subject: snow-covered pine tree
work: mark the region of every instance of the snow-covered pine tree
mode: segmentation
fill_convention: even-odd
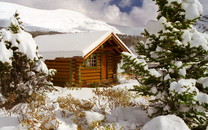
[[[34,40],[30,34],[24,31],[22,23],[19,19],[19,15],[16,11],[15,16],[11,17],[11,22],[9,27],[5,29],[0,30],[1,37],[0,46],[0,107],[5,107],[8,109],[12,108],[15,105],[19,103],[32,101],[34,95],[41,94],[45,90],[51,89],[52,83],[50,82],[51,76],[51,71],[47,69],[47,67],[43,61],[41,61],[41,57],[38,54],[37,46]]]
[[[206,129],[208,122],[208,94],[207,96],[208,89],[208,35],[199,32],[192,26],[200,16],[202,13],[202,7],[198,0],[154,0],[159,7],[157,21],[149,21],[143,34],[147,39],[145,43],[143,42],[138,43],[136,48],[137,56],[132,55],[127,53],[123,53],[123,68],[127,74],[131,75],[140,82],[141,86],[135,86],[135,90],[144,95],[154,95],[155,99],[151,101],[154,111],[151,115],[154,116],[170,114],[174,114],[181,117],[188,124],[191,129]]]

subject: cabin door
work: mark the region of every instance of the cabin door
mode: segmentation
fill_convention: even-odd
[[[107,79],[108,77],[108,73],[107,69],[108,71],[107,64],[107,55],[106,54],[102,54],[101,59],[101,67],[102,71],[101,76],[102,79]]]

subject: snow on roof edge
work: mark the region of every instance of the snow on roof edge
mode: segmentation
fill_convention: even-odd
[[[106,33],[99,38],[93,43],[92,43],[90,47],[89,47],[85,49],[87,50],[83,51],[84,57],[89,53],[95,48],[109,36],[112,32],[110,31],[106,31]]]
[[[133,53],[125,44],[115,33],[113,33],[114,35],[122,44],[132,55]]]

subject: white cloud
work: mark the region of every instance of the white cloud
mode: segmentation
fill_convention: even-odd
[[[60,8],[74,10],[82,13],[94,19],[105,21],[105,22],[114,24],[132,26],[138,26],[143,27],[146,23],[147,21],[151,19],[155,19],[157,12],[157,8],[152,1],[153,0],[144,0],[143,5],[143,7],[133,7],[132,11],[128,13],[121,12],[119,8],[115,5],[110,5],[111,0],[93,0],[95,1],[87,0],[14,0],[0,0],[0,1],[4,1],[8,2],[15,3],[31,7],[42,9],[58,9]],[[131,0],[122,0],[120,4],[124,6],[129,6],[127,5],[131,4]]]

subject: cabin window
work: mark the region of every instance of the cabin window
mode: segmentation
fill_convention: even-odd
[[[88,58],[86,59],[85,63],[85,67],[97,67],[97,56],[98,55],[94,54],[92,55]]]

